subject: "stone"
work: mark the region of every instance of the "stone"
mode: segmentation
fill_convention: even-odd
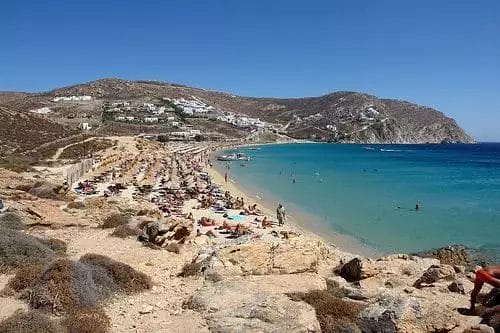
[[[448,287],[448,291],[461,294],[465,294],[465,291],[463,283],[461,281],[455,280],[457,281],[453,281]]]
[[[414,283],[414,287],[421,288],[423,284],[430,285],[443,279],[450,280],[455,277],[455,271],[453,267],[449,265],[433,265],[427,269],[419,279]]]
[[[153,306],[149,305],[146,306],[140,310],[139,309],[139,314],[147,314],[152,313],[154,309]]]

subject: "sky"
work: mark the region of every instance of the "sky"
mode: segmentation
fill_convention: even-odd
[[[0,90],[36,92],[107,77],[167,81],[250,96],[295,97],[316,96],[339,90],[360,91],[386,98],[402,99],[433,107],[456,119],[462,127],[480,141],[500,141],[500,0],[349,0],[341,1],[247,0],[179,1],[82,0],[1,1],[0,10]]]

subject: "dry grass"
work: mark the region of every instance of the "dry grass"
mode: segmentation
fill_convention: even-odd
[[[110,235],[110,236],[124,239],[133,236],[138,236],[141,234],[141,230],[135,227],[131,227],[130,225],[126,224],[127,225],[122,225],[115,228],[115,229]]]
[[[21,217],[16,214],[12,212],[7,212],[1,215],[0,216],[0,227],[6,228],[8,229],[21,230],[26,228],[26,226],[23,222]]]
[[[122,225],[128,224],[128,223],[130,219],[129,215],[119,214],[120,213],[116,213],[111,215],[106,218],[101,226],[101,228],[105,229],[110,228],[115,228]]]
[[[95,153],[99,151],[104,150],[113,146],[118,142],[107,139],[95,139],[84,142],[81,142],[73,145],[66,148],[59,157],[61,159],[80,159],[86,157]]]
[[[137,271],[128,265],[113,260],[105,256],[94,254],[87,254],[80,258],[80,262],[90,265],[96,266],[99,268],[104,269],[117,285],[121,291],[128,292],[136,292],[143,291],[152,287],[151,279],[143,273]]]
[[[357,329],[357,323],[360,312],[364,309],[364,305],[350,301],[343,300],[337,297],[328,291],[320,290],[316,290],[305,293],[297,293],[289,294],[289,296],[292,300],[299,301],[303,301],[311,305],[316,311],[316,315],[321,327],[322,331],[326,333],[355,332],[351,329]]]
[[[37,311],[33,311],[23,312],[19,311],[0,322],[0,332],[5,333],[65,333],[65,330],[56,322],[45,315]]]
[[[86,307],[80,308],[70,312],[67,317],[63,320],[62,324],[66,327],[69,333],[105,333],[109,332],[110,324],[110,319],[105,313],[102,309],[95,307]]]

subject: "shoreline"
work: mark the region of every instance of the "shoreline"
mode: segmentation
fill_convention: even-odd
[[[290,215],[288,209],[287,219],[284,227],[298,231],[312,238],[317,239],[340,250],[351,254],[373,259],[377,258],[385,254],[365,244],[351,236],[345,235],[338,232],[322,226],[317,217],[302,211],[298,208],[293,210],[293,215]],[[230,192],[233,196],[242,197],[244,198],[246,205],[253,204],[258,204],[265,214],[273,219],[276,217],[274,203],[269,201],[274,201],[279,202],[273,198],[268,198],[268,194],[264,198],[241,183],[234,179],[230,178],[226,184],[224,180],[224,173],[221,165],[214,162],[211,168],[208,167],[203,170],[208,173],[214,183],[218,184],[225,190]],[[215,157],[217,150],[211,155],[211,159]],[[221,149],[223,150],[234,149],[234,147]]]

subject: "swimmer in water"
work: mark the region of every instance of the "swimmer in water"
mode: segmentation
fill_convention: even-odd
[[[418,202],[415,206],[415,211],[418,211],[420,208]]]
[[[292,182],[295,184],[296,182],[296,180],[294,178]]]

